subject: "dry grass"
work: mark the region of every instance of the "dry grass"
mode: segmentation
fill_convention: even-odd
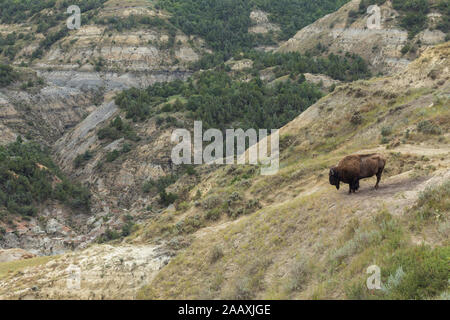
[[[40,256],[42,257],[37,257],[29,259],[0,263],[0,279],[5,278],[11,275],[13,275],[24,270],[24,269],[29,267],[33,267],[45,264],[50,261],[55,259],[59,256]]]

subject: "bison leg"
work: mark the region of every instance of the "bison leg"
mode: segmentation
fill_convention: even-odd
[[[359,187],[359,183],[358,179],[355,179],[349,183],[349,194],[353,193],[352,192],[352,190],[354,194]]]
[[[381,176],[382,176],[383,169],[381,169],[377,172],[376,177],[377,175],[377,181],[375,187],[375,189],[378,189],[380,180],[381,180]]]

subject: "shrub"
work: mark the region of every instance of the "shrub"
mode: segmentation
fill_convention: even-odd
[[[144,193],[148,193],[153,190],[155,190],[159,192],[163,190],[177,181],[178,177],[173,174],[172,174],[158,178],[155,182],[155,180],[151,179],[145,182],[143,186],[143,191]]]
[[[74,160],[74,167],[77,168],[81,167],[82,166],[93,157],[93,153],[89,150],[88,150],[82,154],[78,155]]]
[[[351,118],[350,122],[354,125],[358,125],[362,123],[362,117],[360,113],[360,111],[359,113],[358,111],[354,113]]]
[[[211,210],[210,210],[206,213],[205,217],[207,220],[211,220],[215,221],[219,219],[221,215],[221,211],[220,208],[216,208]]]
[[[109,140],[115,140],[123,138],[136,142],[140,140],[140,139],[128,123],[124,121],[118,116],[113,120],[112,120],[108,126],[99,130],[97,134],[100,140],[108,139]]]
[[[392,134],[392,127],[390,126],[383,126],[381,129],[381,135],[384,137],[386,137]]]
[[[122,154],[127,153],[131,151],[131,145],[128,143],[124,143],[122,147],[121,152]]]
[[[114,150],[112,151],[107,153],[106,158],[106,162],[112,162],[116,160],[120,155],[120,152],[118,150]]]
[[[216,195],[211,195],[209,196],[203,200],[202,205],[203,209],[208,210],[213,209],[221,205],[222,203],[222,199],[220,196]]]
[[[185,173],[191,176],[194,175],[198,174],[197,173],[193,165],[186,165],[185,168]]]
[[[121,235],[118,231],[112,230],[108,228],[105,232],[105,233],[101,235],[98,239],[98,243],[102,243],[118,239],[122,236]]]
[[[293,264],[290,271],[287,286],[287,290],[290,292],[297,291],[301,290],[307,281],[307,278],[311,271],[308,265],[306,260],[302,258],[298,258]]]
[[[240,280],[236,285],[234,290],[233,299],[236,300],[249,300],[254,298],[254,293],[252,289],[251,280],[250,278],[246,277],[245,278]]]
[[[2,64],[0,62],[0,87],[4,87],[17,80],[18,79],[18,75],[17,72],[15,72],[11,66]]]
[[[159,203],[162,205],[167,206],[174,203],[177,199],[179,197],[175,194],[171,193],[167,193],[165,189],[159,192],[159,194],[160,200],[159,198]]]
[[[382,137],[380,143],[382,144],[386,144],[390,142],[390,139],[386,137]]]
[[[388,278],[385,285],[383,283],[382,290],[384,293],[389,295],[390,294],[394,291],[396,287],[398,287],[403,279],[405,274],[402,267],[401,266],[396,270],[395,274],[391,274]]]
[[[427,246],[420,246],[402,250],[395,253],[388,263],[387,274],[395,274],[400,266],[404,270],[404,274],[395,286],[385,293],[385,298],[406,300],[413,299],[426,299],[438,296],[439,294],[447,289],[448,281],[450,274],[450,270],[448,267],[448,258],[450,255],[450,247],[437,247],[433,249]]]
[[[219,246],[217,245],[213,247],[211,254],[211,259],[210,257],[211,263],[215,263],[216,262],[224,256],[223,249]]]
[[[129,221],[122,227],[121,231],[121,235],[122,237],[126,237],[130,235],[132,233],[134,225],[131,221]]]
[[[357,230],[353,238],[345,243],[344,245],[336,250],[332,253],[330,258],[330,262],[337,266],[338,266],[346,259],[358,253],[367,247],[381,240],[381,233],[377,230],[369,231]]]

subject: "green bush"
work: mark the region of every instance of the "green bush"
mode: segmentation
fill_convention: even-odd
[[[109,140],[111,141],[123,138],[136,142],[140,140],[140,139],[131,127],[130,124],[122,120],[120,116],[118,116],[113,120],[112,120],[108,126],[99,130],[97,134],[100,140]]]
[[[116,160],[120,155],[121,154],[118,150],[114,150],[112,151],[107,153],[106,156],[106,162],[112,162]]]
[[[176,194],[171,193],[167,193],[165,189],[159,192],[159,198],[160,196],[159,203],[164,206],[168,206],[176,201],[178,197]]]
[[[420,121],[417,125],[417,129],[418,131],[426,134],[430,134],[439,135],[442,133],[442,129],[439,126],[428,120],[422,120],[424,121]]]
[[[290,268],[290,270],[286,289],[288,292],[299,291],[303,289],[308,280],[308,277],[311,272],[310,268],[307,261],[302,257],[300,257],[294,262]]]
[[[211,254],[211,263],[215,263],[216,262],[224,256],[223,249],[221,247],[216,245],[216,246],[213,247]]]
[[[160,192],[160,191],[164,190],[169,186],[176,182],[178,178],[176,175],[173,174],[161,177],[156,180],[151,179],[145,182],[143,186],[143,191],[144,193],[148,193],[153,190]]]
[[[0,64],[0,87],[5,87],[7,86],[18,79],[18,73],[14,71],[12,67],[8,65]]]
[[[115,230],[112,230],[108,228],[105,232],[105,233],[100,236],[99,237],[97,241],[99,243],[104,243],[110,241],[116,240],[120,238],[122,234]]]
[[[205,218],[208,220],[216,221],[220,219],[221,213],[222,213],[220,208],[215,208],[211,210],[210,210],[205,214]]]

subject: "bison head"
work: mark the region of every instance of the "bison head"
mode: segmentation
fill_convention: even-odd
[[[336,186],[337,190],[339,190],[340,184],[339,176],[335,166],[330,169],[329,176],[329,180],[330,184]]]

